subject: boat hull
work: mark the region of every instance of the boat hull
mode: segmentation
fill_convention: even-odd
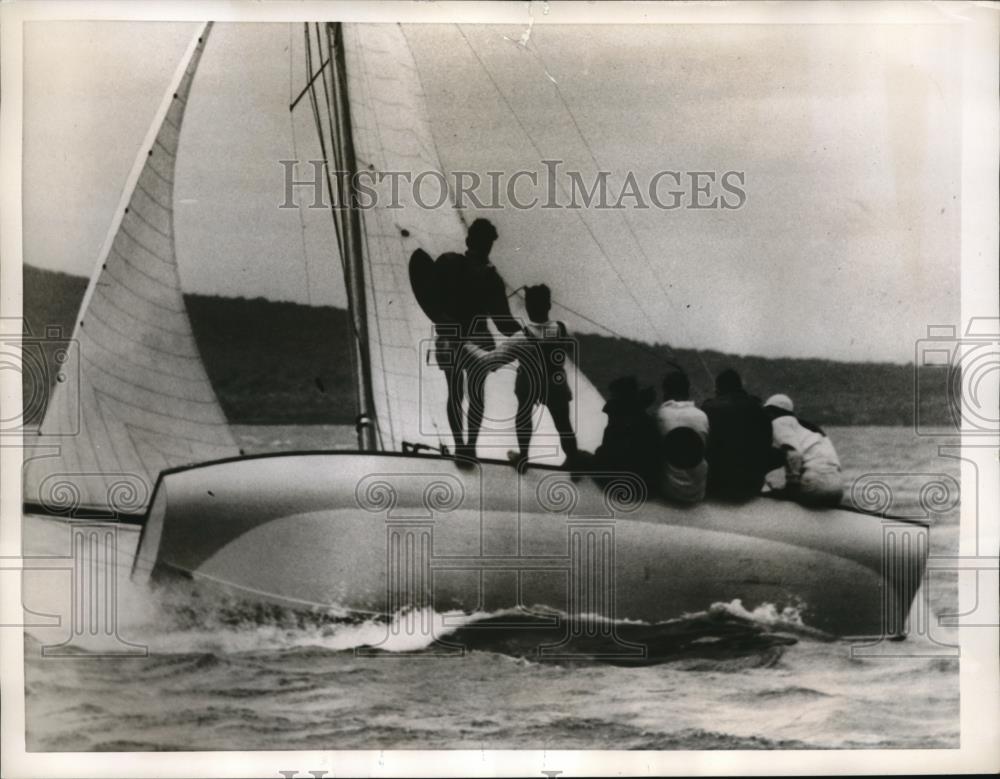
[[[138,549],[133,577],[139,580],[194,579],[198,585],[281,606],[388,615],[408,609],[475,612],[544,607],[564,614],[659,622],[739,599],[747,610],[766,605],[796,609],[807,625],[837,636],[900,636],[925,568],[927,525],[839,509],[808,509],[787,501],[759,498],[740,505],[708,502],[687,508],[644,497],[641,483],[630,475],[596,474],[573,477],[561,470],[531,467],[520,473],[507,463],[464,463],[442,457],[333,452],[239,458],[164,473],[159,478]]]

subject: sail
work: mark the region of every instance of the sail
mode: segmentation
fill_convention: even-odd
[[[175,164],[181,127],[195,72],[211,27],[206,24],[192,42],[167,91],[130,176],[81,308],[68,354],[73,357],[62,368],[37,437],[28,438],[24,474],[24,501],[52,512],[71,514],[77,507],[135,514],[145,508],[159,471],[167,468],[235,455],[239,452],[205,371],[193,336],[180,285],[175,251],[173,205]]]
[[[446,414],[447,390],[443,374],[434,359],[432,324],[416,303],[408,277],[408,261],[414,249],[421,248],[435,258],[445,252],[464,252],[466,228],[448,192],[430,126],[419,74],[404,32],[398,24],[344,25],[344,51],[356,170],[372,175],[370,187],[378,193],[374,207],[361,209],[371,383],[381,449],[399,451],[405,442],[453,446]],[[487,380],[485,419],[478,450],[481,457],[503,457],[508,449],[515,448],[513,374],[509,369],[497,372]],[[550,434],[540,429],[536,439],[547,442],[540,456],[562,460],[554,430],[539,408],[539,417]],[[577,397],[585,397],[591,406],[600,402],[600,395],[581,373],[576,376]],[[406,172],[412,182],[423,182],[419,204],[411,188],[386,175],[378,182],[376,175]],[[599,440],[588,421],[588,433],[581,437],[582,446],[593,448]],[[604,428],[599,406],[586,411]],[[425,207],[440,200],[439,207]],[[496,260],[502,274],[502,260]]]
[[[443,374],[432,360],[433,327],[417,304],[410,287],[407,261],[414,250],[420,247],[433,256],[463,249],[465,232],[459,214],[452,206],[430,209],[416,203],[408,186],[398,186],[397,208],[388,207],[392,200],[391,180],[375,183],[377,206],[361,211],[371,382],[380,449],[399,452],[404,442],[452,446],[445,408],[447,392]],[[399,25],[344,25],[343,43],[356,170],[374,173],[409,172],[413,178],[438,174],[440,169],[425,111],[421,85],[409,47]]]

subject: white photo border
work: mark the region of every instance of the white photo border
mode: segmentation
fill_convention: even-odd
[[[962,319],[997,317],[998,197],[998,43],[1000,36],[1000,5],[974,2],[931,4],[911,2],[664,3],[500,2],[141,2],[137,0],[82,2],[27,0],[0,6],[2,186],[0,193],[0,317],[21,317],[22,290],[21,157],[23,24],[48,20],[126,20],[279,22],[329,20],[360,22],[539,24],[959,24],[964,36],[962,163]],[[994,772],[1000,769],[998,681],[1000,677],[998,630],[994,628],[961,628],[961,744],[959,749],[735,751],[528,751],[506,750],[239,751],[148,753],[26,753],[22,630],[0,630],[0,684],[3,774],[8,777],[205,777],[280,776],[282,770],[329,771],[328,776],[540,776],[549,771],[561,775],[746,775]],[[976,506],[962,505],[962,555],[975,540],[996,554],[1000,513],[996,448],[967,455],[980,461],[979,539],[966,537]],[[17,560],[21,551],[20,447],[0,447],[0,561]],[[975,607],[998,615],[997,591],[976,586],[969,577],[959,577],[960,613]],[[20,622],[21,577],[5,575],[0,606],[0,625]],[[19,374],[0,370],[0,399],[8,415],[21,404]],[[974,464],[963,461],[963,481],[973,477]]]

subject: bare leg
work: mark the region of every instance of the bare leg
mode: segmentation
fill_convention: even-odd
[[[515,421],[517,439],[521,458],[523,459],[528,457],[530,442],[533,430],[532,418],[531,417],[534,405],[530,398],[519,396],[517,398],[518,403]]]
[[[555,426],[559,434],[562,447],[567,461],[574,460],[578,450],[577,440],[571,424],[568,400],[555,400],[549,402],[548,407]]]
[[[453,434],[455,445],[455,451],[459,452],[464,448],[462,407],[464,398],[463,371],[454,369],[445,370],[445,375],[448,389],[447,410],[448,421]]]
[[[484,405],[485,399],[485,376],[480,370],[465,371],[468,382],[468,393],[469,397],[466,446],[468,455],[475,457],[478,438],[485,411]]]

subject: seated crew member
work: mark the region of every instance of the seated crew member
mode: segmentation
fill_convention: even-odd
[[[439,329],[436,343],[437,361],[444,372],[448,388],[447,417],[454,437],[457,454],[474,458],[485,407],[484,388],[485,374],[474,369],[461,347],[471,337],[482,349],[491,350],[495,345],[485,322],[490,319],[502,334],[510,336],[519,331],[519,325],[510,312],[504,282],[488,257],[499,234],[490,220],[479,218],[469,226],[465,254],[445,253],[436,260],[434,267],[442,301],[452,325]],[[467,392],[469,401],[467,415],[463,420],[463,402]]]
[[[516,430],[519,450],[512,459],[517,464],[527,459],[533,430],[532,414],[537,404],[547,406],[560,437],[560,442],[568,464],[572,464],[577,454],[577,441],[570,418],[570,402],[572,396],[564,366],[568,330],[563,322],[549,319],[551,307],[551,292],[546,284],[525,288],[525,305],[530,322],[491,352],[477,347],[476,342],[467,341],[463,346],[464,350],[494,370],[517,359],[518,365],[515,382],[515,394],[517,399]]]
[[[656,474],[659,458],[659,441],[655,423],[646,410],[655,399],[655,392],[651,387],[640,391],[635,376],[627,376],[615,380],[609,386],[611,396],[603,408],[608,418],[602,441],[594,455],[595,465],[600,469],[633,473],[640,477],[647,485],[654,486],[657,481]]]
[[[792,401],[787,395],[777,394],[767,399],[763,408],[771,419],[774,448],[780,452],[783,468],[776,478],[770,473],[767,480],[774,490],[804,504],[813,505],[839,505],[843,495],[843,481],[839,459],[831,441],[819,427],[796,417]]]
[[[664,378],[662,387],[664,401],[656,411],[655,416],[661,438],[661,455],[659,485],[661,495],[671,500],[686,503],[695,503],[704,499],[707,485],[708,465],[705,458],[710,430],[708,418],[690,399],[690,385],[688,377],[682,370],[669,372]]]
[[[716,396],[703,402],[702,409],[708,418],[710,431],[707,454],[708,470],[707,494],[729,500],[746,500],[758,494],[763,486],[766,473],[770,470],[772,434],[770,420],[761,405],[760,400],[745,391],[739,374],[734,369],[726,369],[718,375],[715,382]]]

